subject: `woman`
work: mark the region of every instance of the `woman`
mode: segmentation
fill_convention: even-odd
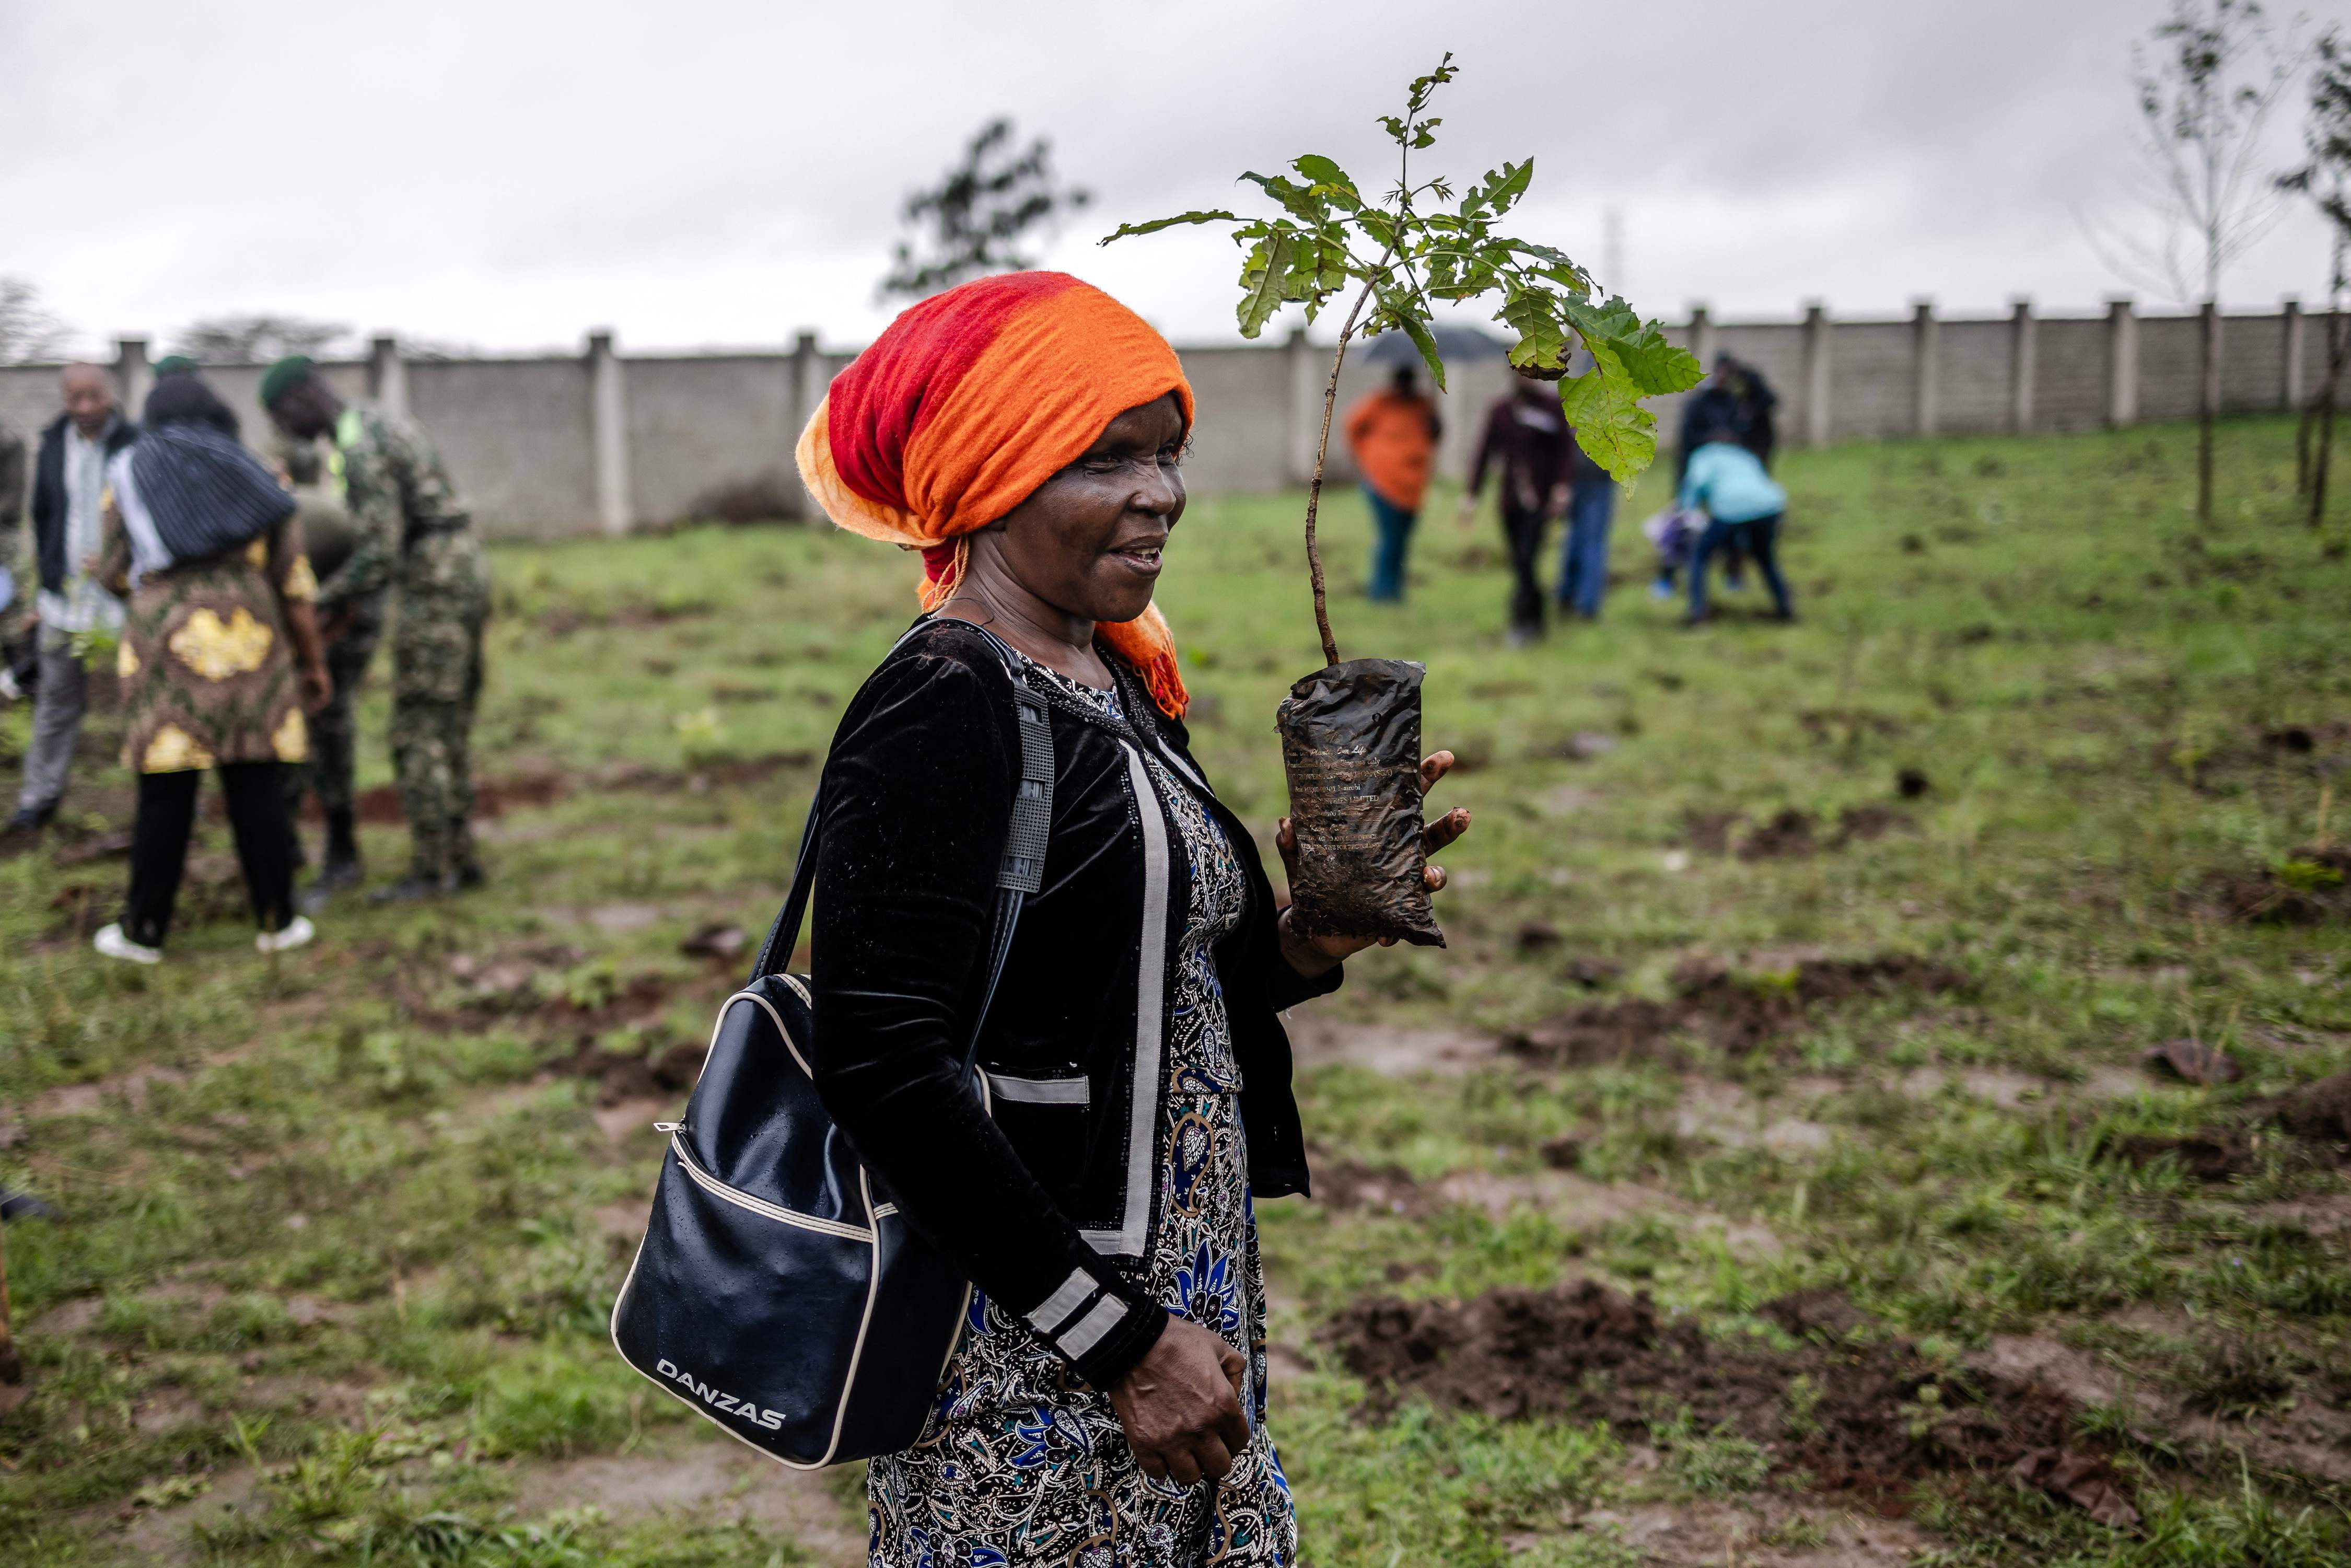
[[[129,890],[122,920],[98,932],[94,946],[104,956],[145,964],[159,963],[185,862],[201,769],[218,771],[262,952],[292,950],[313,939],[314,926],[292,908],[296,844],[286,804],[285,768],[307,757],[306,712],[322,706],[329,690],[311,602],[317,583],[304,551],[293,498],[237,441],[235,414],[193,373],[161,378],[146,404],[141,439],[110,462],[105,542],[98,575],[131,601],[118,659],[126,717],[125,763],[139,778]]]
[[[1303,1144],[1279,1010],[1339,985],[1339,961],[1368,942],[1297,937],[1278,912],[1249,834],[1203,782],[1181,722],[1187,700],[1166,624],[1149,601],[1186,496],[1177,467],[1192,417],[1191,391],[1164,339],[1108,296],[1063,275],[1026,273],[971,282],[910,308],[833,383],[799,445],[809,490],[841,527],[924,551],[927,618],[870,679],[846,712],[823,778],[813,941],[817,1082],[830,1109],[913,1225],[966,1270],[978,1289],[922,1439],[868,1468],[872,1563],[1292,1563],[1295,1518],[1264,1416],[1264,1296],[1250,1203],[1306,1189]],[[1043,883],[1021,915],[978,1048],[992,1110],[958,1082],[1019,768],[1012,682],[1044,699],[1052,727],[1056,772]],[[1467,829],[1458,810],[1426,830],[1433,849]],[[1452,760],[1440,752],[1423,770],[1431,784]]]

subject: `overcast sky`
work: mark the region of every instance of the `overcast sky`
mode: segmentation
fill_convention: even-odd
[[[1232,339],[1233,251],[1199,231],[1094,247],[1117,221],[1249,200],[1231,178],[1317,150],[1372,180],[1386,164],[1374,119],[1448,47],[1460,66],[1429,168],[1468,174],[1531,153],[1536,178],[1514,226],[1601,267],[1603,212],[1622,210],[1621,288],[1646,313],[1678,318],[1698,299],[1727,317],[1785,318],[1816,297],[1838,313],[1895,315],[1923,296],[1951,313],[2000,312],[2020,293],[2053,310],[2088,310],[2126,286],[2083,234],[2130,214],[2128,49],[2168,0],[1978,0],[1939,6],[1876,0],[1646,0],[1642,4],[1259,0],[1154,6],[925,0],[815,5],[716,0],[308,4],[3,1],[0,17],[0,273],[30,278],[85,345],[140,333],[166,347],[173,328],[207,314],[269,309],[490,349],[575,348],[590,326],[616,328],[623,349],[778,344],[802,326],[854,345],[889,317],[874,298],[906,191],[935,174],[978,124],[999,112],[1051,139],[1061,172],[1097,193],[1048,257],[1112,289],[1185,343]],[[2325,239],[2298,211],[2231,275],[2225,295],[2245,307],[2324,292]],[[2298,96],[2274,128],[2278,163],[2297,145]]]

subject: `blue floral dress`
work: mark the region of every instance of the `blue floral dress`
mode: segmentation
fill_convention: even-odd
[[[1141,1473],[1107,1396],[1077,1379],[1021,1319],[975,1292],[964,1338],[946,1367],[933,1417],[914,1448],[871,1461],[867,1474],[872,1568],[1193,1568],[1202,1564],[1292,1565],[1298,1536],[1290,1491],[1265,1423],[1265,1300],[1238,1097],[1241,1083],[1211,950],[1240,921],[1248,894],[1242,865],[1209,810],[1146,748],[1145,766],[1176,827],[1189,863],[1190,896],[1168,1028],[1168,1092],[1156,1176],[1165,1206],[1147,1283],[1169,1312],[1207,1327],[1242,1353],[1249,1365],[1244,1397],[1253,1437],[1224,1479],[1186,1488]],[[1085,687],[1032,663],[1024,673],[1030,684],[1117,716],[1116,694]]]

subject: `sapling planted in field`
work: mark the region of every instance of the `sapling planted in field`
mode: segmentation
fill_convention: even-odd
[[[1302,934],[1386,936],[1424,945],[1443,945],[1423,881],[1419,772],[1421,664],[1386,658],[1342,662],[1331,625],[1316,529],[1328,444],[1344,359],[1353,340],[1398,330],[1414,343],[1440,391],[1447,374],[1431,329],[1437,304],[1487,300],[1516,338],[1509,361],[1522,373],[1560,382],[1562,411],[1583,449],[1617,483],[1630,483],[1656,455],[1655,420],[1643,400],[1695,386],[1703,374],[1696,359],[1617,297],[1603,296],[1587,272],[1558,249],[1497,233],[1496,227],[1529,189],[1532,162],[1507,162],[1459,192],[1444,177],[1413,183],[1411,155],[1432,146],[1440,120],[1425,113],[1437,89],[1457,75],[1450,57],[1410,85],[1405,113],[1381,119],[1399,159],[1394,186],[1369,197],[1332,159],[1308,153],[1290,164],[1297,177],[1243,173],[1280,208],[1280,214],[1245,220],[1227,210],[1194,212],[1121,227],[1102,243],[1184,225],[1228,223],[1244,253],[1238,314],[1241,334],[1253,340],[1283,305],[1300,303],[1310,324],[1340,296],[1351,296],[1329,372],[1303,529],[1315,616],[1327,667],[1298,682],[1278,712],[1299,851],[1292,897]],[[1571,365],[1579,346],[1589,362]]]

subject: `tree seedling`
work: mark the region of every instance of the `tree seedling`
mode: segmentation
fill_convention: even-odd
[[[1342,296],[1351,296],[1329,370],[1303,528],[1316,622],[1327,667],[1296,685],[1279,714],[1300,852],[1291,891],[1301,931],[1442,945],[1424,884],[1418,779],[1420,664],[1376,658],[1342,664],[1330,622],[1316,528],[1330,434],[1345,356],[1353,339],[1402,331],[1414,344],[1440,391],[1447,377],[1432,329],[1436,308],[1480,301],[1515,335],[1509,362],[1523,374],[1560,382],[1562,413],[1584,452],[1618,484],[1630,483],[1656,456],[1655,418],[1643,400],[1694,387],[1703,375],[1698,361],[1559,249],[1498,232],[1531,184],[1533,162],[1508,162],[1459,190],[1443,176],[1414,183],[1412,155],[1432,146],[1441,120],[1426,112],[1437,90],[1458,75],[1449,52],[1436,69],[1410,83],[1405,112],[1380,120],[1397,153],[1395,183],[1369,195],[1335,161],[1315,153],[1291,161],[1291,176],[1244,173],[1280,211],[1246,221],[1230,211],[1196,211],[1121,227],[1101,243],[1188,225],[1228,224],[1243,255],[1238,319],[1242,336],[1255,340],[1282,306],[1301,304],[1310,324]]]

